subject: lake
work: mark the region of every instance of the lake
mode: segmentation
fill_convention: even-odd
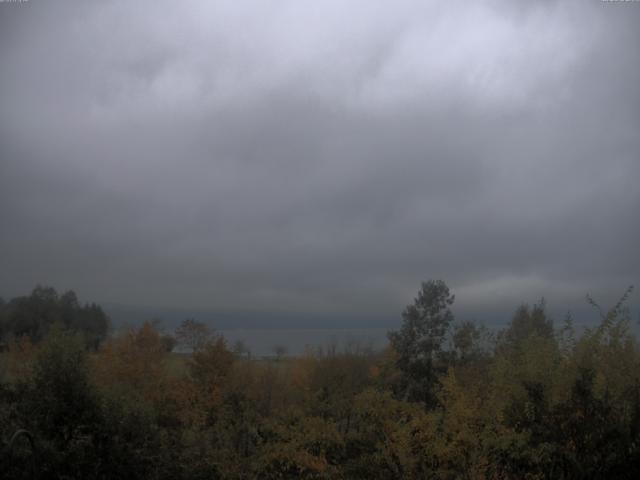
[[[236,341],[242,340],[254,356],[267,356],[274,355],[275,346],[281,346],[285,348],[288,355],[300,355],[308,348],[336,346],[339,351],[350,345],[358,345],[362,347],[368,347],[378,350],[384,348],[387,344],[387,335],[388,329],[380,328],[373,328],[369,329],[224,329],[218,330],[227,340],[229,348],[233,348]]]

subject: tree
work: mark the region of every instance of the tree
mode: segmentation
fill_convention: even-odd
[[[553,338],[554,334],[554,330],[553,321],[546,315],[546,304],[544,299],[541,299],[539,303],[530,308],[528,304],[522,304],[516,311],[507,329],[503,335],[504,342],[511,346],[515,346],[533,335],[548,339]]]
[[[94,364],[94,375],[102,391],[116,397],[130,398],[132,403],[138,403],[153,404],[163,393],[162,386],[166,378],[165,361],[167,355],[166,348],[161,339],[160,335],[151,323],[146,322],[137,329],[132,329],[110,339],[106,342]]]
[[[213,339],[214,335],[213,331],[204,323],[191,319],[184,319],[175,332],[175,337],[180,347],[195,353],[203,348]]]
[[[96,397],[88,377],[87,357],[81,337],[71,333],[54,330],[47,339],[37,357],[34,369],[34,380],[32,412],[41,422],[40,429],[49,436],[56,438],[65,444],[72,440],[77,429],[81,425],[87,423],[95,412]]]
[[[398,394],[409,400],[423,402],[428,406],[433,406],[435,402],[434,388],[437,382],[437,375],[444,370],[442,365],[443,355],[442,346],[450,325],[453,320],[453,315],[449,307],[453,304],[455,296],[451,294],[447,285],[441,280],[431,280],[423,283],[413,304],[407,306],[402,314],[403,322],[400,331],[389,332],[389,339],[398,356],[396,363],[397,368],[402,372],[401,382],[396,389]]]
[[[163,334],[165,335],[161,335],[160,339],[167,353],[168,352],[171,353],[176,346],[177,344],[177,341],[174,336],[167,334]]]
[[[221,335],[214,340],[209,342],[201,348],[195,351],[188,362],[188,370],[191,383],[198,392],[197,401],[205,415],[207,423],[212,424],[224,400],[224,391],[229,379],[234,362],[234,354],[227,347],[225,340]]]
[[[233,352],[236,356],[240,357],[244,357],[246,355],[249,359],[251,356],[251,352],[243,340],[239,339],[234,343]]]
[[[73,290],[59,295],[54,288],[49,287],[37,286],[29,296],[18,297],[14,298],[0,310],[4,310],[4,320],[0,319],[4,326],[0,328],[4,335],[22,336],[26,335],[34,342],[39,342],[45,337],[54,324],[59,324],[66,329],[82,333],[87,346],[95,350],[106,337],[109,327],[109,319],[100,306],[93,303],[82,306]]]
[[[234,356],[232,352],[228,350],[224,337],[219,336],[213,341],[209,342],[202,348],[194,352],[188,364],[192,378],[198,383],[203,386],[218,386],[227,378],[234,360]]]
[[[464,321],[454,327],[452,338],[454,353],[456,360],[462,363],[467,363],[476,359],[481,356],[483,352],[480,342],[485,333],[481,326],[480,328],[470,321]]]
[[[54,288],[37,285],[29,296],[17,297],[12,299],[7,306],[7,332],[17,336],[27,335],[35,342],[42,340],[46,335],[53,324],[61,321],[58,295]]]
[[[272,350],[276,356],[276,360],[281,360],[283,356],[287,355],[287,348],[283,345],[275,345],[272,349]]]
[[[86,478],[95,465],[94,452],[90,434],[99,427],[101,416],[99,399],[90,379],[88,360],[83,339],[79,334],[61,331],[55,326],[43,343],[35,362],[32,379],[23,387],[19,408],[25,427],[32,432],[38,444],[39,467],[42,471],[42,478]]]

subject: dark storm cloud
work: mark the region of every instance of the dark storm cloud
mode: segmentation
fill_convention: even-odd
[[[393,315],[410,299],[422,279],[442,277],[453,287],[466,311],[546,297],[569,306],[590,290],[609,298],[639,279],[640,112],[639,5],[598,2],[393,2],[123,2],[30,3],[0,5],[0,201],[0,290],[5,297],[24,292],[39,282],[77,290],[81,296],[111,302],[270,311]]]

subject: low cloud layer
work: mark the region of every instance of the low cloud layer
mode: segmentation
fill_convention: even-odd
[[[39,282],[76,290],[82,298],[124,304],[344,316],[395,315],[412,298],[421,280],[443,277],[456,292],[460,308],[468,313],[535,300],[542,295],[568,309],[591,291],[607,302],[640,278],[640,183],[640,29],[640,4],[572,1],[506,2],[341,1],[223,2],[41,2],[0,3],[0,296],[22,294]]]

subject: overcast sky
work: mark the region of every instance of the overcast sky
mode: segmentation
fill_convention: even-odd
[[[426,278],[443,278],[456,294],[460,310],[471,312],[534,301],[542,295],[563,308],[580,303],[588,291],[607,304],[640,278],[640,3],[588,1],[301,1],[112,1],[0,3],[0,295],[6,298],[30,291],[37,282],[77,291],[81,299],[120,304],[333,315],[397,315]]]

